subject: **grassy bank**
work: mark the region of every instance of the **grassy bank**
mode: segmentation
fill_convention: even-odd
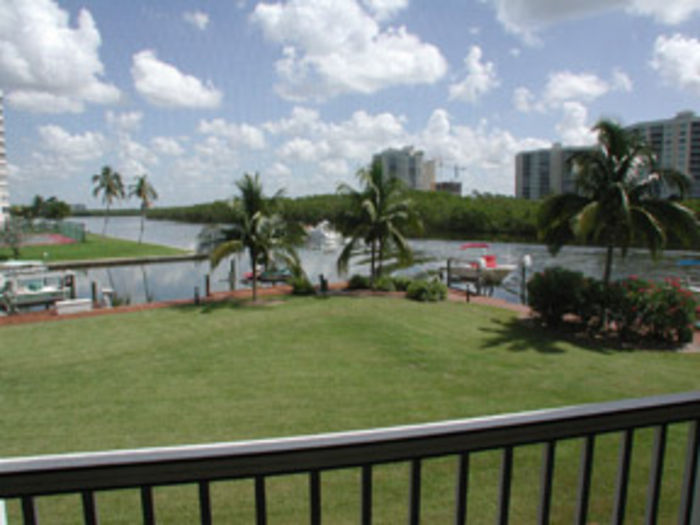
[[[91,234],[87,234],[86,241],[81,243],[58,245],[23,246],[20,251],[20,259],[55,261],[100,259],[118,257],[128,257],[170,255],[180,254],[185,252],[176,248],[158,245],[143,243]],[[8,247],[0,247],[0,260],[11,258],[12,253]]]
[[[222,441],[355,429],[443,420],[697,389],[698,355],[651,352],[616,352],[557,341],[538,329],[523,326],[509,312],[463,303],[421,304],[395,298],[292,299],[276,306],[248,307],[232,304],[204,307],[185,307],[0,329],[0,396],[3,406],[3,436],[0,455],[7,456]],[[456,460],[448,458],[425,462],[423,518],[426,523],[451,522]],[[515,451],[512,522],[535,522],[541,448],[524,446]],[[330,523],[356,523],[359,518],[359,471],[323,473],[324,520]],[[496,513],[499,453],[474,454],[470,482],[470,522],[491,522]],[[597,439],[589,520],[607,523],[612,503],[619,435]],[[405,464],[377,468],[375,482],[376,523],[405,521],[409,471]],[[572,521],[581,441],[562,443],[557,449],[553,524]],[[268,496],[272,522],[297,523],[307,519],[307,478],[300,476],[270,480]],[[251,481],[213,484],[216,522],[253,522],[254,501]],[[670,522],[676,510],[686,428],[670,427],[660,522]],[[196,486],[157,489],[156,503],[159,520],[167,524],[197,521]],[[630,492],[629,522],[642,521],[652,432],[636,433]],[[98,504],[110,523],[139,522],[137,490],[98,496]],[[46,499],[38,509],[54,523],[77,521],[80,510],[78,497]],[[17,518],[18,505],[10,504],[11,518]]]

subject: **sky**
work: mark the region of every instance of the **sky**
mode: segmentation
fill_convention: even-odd
[[[625,124],[672,117],[681,110],[700,111],[700,0],[266,0],[170,0],[166,1],[60,0],[0,0],[0,89],[4,95],[5,129],[11,203],[26,204],[37,194],[98,208],[100,201],[92,195],[91,177],[107,164],[120,173],[126,185],[145,173],[159,194],[158,205],[182,205],[229,198],[236,194],[235,182],[245,173],[260,172],[266,193],[282,189],[291,196],[334,192],[340,182],[356,184],[356,171],[370,163],[373,154],[389,147],[413,146],[438,162],[438,181],[461,180],[464,195],[473,191],[514,194],[514,156],[518,151],[547,147],[553,143],[583,145],[595,142],[591,127],[601,118],[611,118]]]

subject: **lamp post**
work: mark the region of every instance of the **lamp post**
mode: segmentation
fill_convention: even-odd
[[[527,304],[527,276],[528,270],[532,265],[532,259],[529,254],[525,254],[521,259],[521,301],[523,304]]]

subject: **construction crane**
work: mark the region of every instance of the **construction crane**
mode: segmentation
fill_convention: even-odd
[[[462,194],[462,184],[460,176],[461,172],[465,172],[469,169],[465,166],[463,166],[456,164],[445,164],[441,158],[438,162],[438,165],[442,174],[442,168],[450,168],[454,170],[454,179],[450,182],[446,181],[440,184],[446,185],[443,187],[443,191],[447,191],[460,195]]]
[[[465,166],[454,164],[445,164],[441,158],[438,162],[439,169],[446,168],[452,168],[454,171],[454,180],[460,180],[460,173],[464,171],[465,172],[469,169]]]

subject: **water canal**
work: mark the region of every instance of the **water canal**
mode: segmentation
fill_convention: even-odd
[[[134,304],[146,302],[188,298],[193,297],[195,285],[203,293],[205,274],[211,274],[211,291],[224,291],[229,289],[230,260],[222,262],[218,268],[212,271],[208,262],[183,262],[98,268],[78,271],[78,296],[89,297],[92,281],[98,282],[98,288],[112,288],[121,300]],[[600,277],[603,271],[604,250],[593,247],[564,247],[557,257],[552,257],[543,245],[493,242],[489,251],[497,255],[500,262],[518,263],[526,253],[531,255],[533,263],[530,273],[557,265],[581,271],[588,275]],[[616,255],[613,277],[618,278],[634,274],[653,279],[661,279],[672,276],[700,281],[700,267],[678,267],[678,261],[689,257],[700,258],[699,252],[681,251],[667,251],[657,260],[653,260],[646,250],[629,250],[627,258],[622,260]],[[164,221],[147,221],[143,241],[191,250],[196,248],[198,235],[204,225]],[[459,248],[462,243],[480,239],[445,240],[433,239],[411,240],[412,248],[435,261],[418,265],[406,272],[414,273],[444,265],[448,257],[465,257]],[[341,279],[334,266],[340,249],[325,251],[301,247],[299,253],[304,268],[312,281],[317,282],[321,273],[332,281]],[[138,240],[140,221],[139,217],[114,217],[109,219],[107,235],[132,240]],[[88,217],[75,219],[85,224],[89,232],[102,233],[104,218]],[[250,270],[246,255],[233,256],[238,276],[237,288],[242,287],[239,276]],[[494,295],[512,301],[519,301],[516,293],[497,288]],[[510,289],[519,290],[519,272],[506,282]],[[367,272],[363,267],[351,266],[351,272]]]

